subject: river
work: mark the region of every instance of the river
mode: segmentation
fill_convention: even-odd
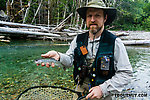
[[[124,88],[123,92],[119,94],[116,94],[112,97],[114,97],[113,100],[150,100],[150,47],[148,46],[128,46],[126,47],[127,49],[130,60],[131,63],[133,68],[133,76],[131,82],[132,83],[130,83]]]
[[[47,41],[32,41],[19,40],[15,41],[11,41],[11,43],[0,43],[0,100],[13,100],[23,91],[28,88],[32,86],[43,85],[48,85],[61,86],[73,89],[75,88],[73,79],[72,70],[74,69],[70,68],[65,70],[62,68],[48,68],[34,65],[34,61],[37,59],[42,58],[39,56],[43,53],[45,53],[50,50],[56,50],[64,53],[70,47],[66,46],[54,46],[52,45],[56,43],[55,42]],[[148,46],[126,46],[127,50],[133,69],[133,77],[131,83],[130,83],[126,86],[121,94],[116,94],[116,97],[114,97],[114,100],[122,99],[127,100],[150,100],[150,80],[149,82],[150,76],[150,47]]]

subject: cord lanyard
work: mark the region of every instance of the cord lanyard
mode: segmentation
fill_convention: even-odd
[[[90,83],[88,85],[90,91],[91,87],[91,84]]]
[[[91,84],[90,83],[88,85],[90,91],[91,87]],[[87,99],[90,100],[90,98]]]

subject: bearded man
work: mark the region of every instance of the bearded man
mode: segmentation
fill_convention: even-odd
[[[86,99],[91,98],[89,99],[107,100],[111,100],[111,95],[122,91],[123,87],[129,83],[132,76],[132,69],[125,47],[119,38],[114,35],[110,32],[105,29],[105,26],[111,24],[114,19],[115,19],[116,13],[116,9],[110,7],[106,7],[103,1],[101,0],[97,1],[93,0],[86,5],[88,6],[82,7],[77,9],[77,11],[81,17],[82,18],[86,21],[87,29],[88,27],[89,31],[85,33],[77,35],[71,43],[70,47],[68,50],[65,54],[58,52],[54,51],[50,51],[47,53],[40,56],[45,57],[53,58],[60,61],[60,62],[66,66],[70,66],[74,65],[74,79],[77,85],[76,90],[77,91],[84,92],[88,92]]]

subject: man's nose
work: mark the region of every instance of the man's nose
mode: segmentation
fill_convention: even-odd
[[[95,22],[95,17],[93,15],[91,18],[91,22]]]

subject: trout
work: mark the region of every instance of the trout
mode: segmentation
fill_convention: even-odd
[[[56,59],[50,58],[47,58],[43,59],[35,60],[35,64],[36,62],[37,66],[42,65],[40,66],[45,66],[46,64],[46,67],[51,67],[49,66],[55,67],[55,66],[59,67],[63,67],[64,69],[64,65],[61,65],[63,64],[59,61],[54,60]]]

